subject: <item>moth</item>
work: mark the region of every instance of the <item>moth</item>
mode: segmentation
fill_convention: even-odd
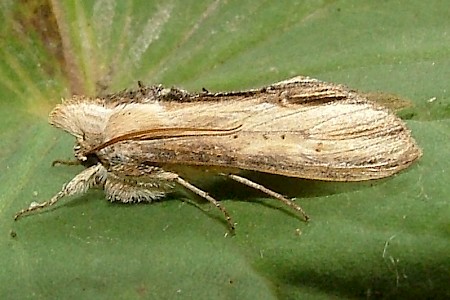
[[[256,89],[232,92],[211,93],[205,89],[199,93],[192,93],[176,88],[166,88],[161,85],[147,87],[139,83],[139,88],[96,98],[74,96],[55,107],[49,116],[49,123],[66,131],[76,138],[74,149],[76,161],[87,167],[63,187],[61,191],[48,201],[41,203],[33,203],[15,215],[16,220],[24,214],[56,204],[63,197],[82,194],[95,187],[102,188],[108,200],[128,203],[145,201],[150,202],[161,198],[178,185],[209,201],[222,212],[231,230],[234,230],[234,223],[226,209],[217,200],[182,177],[174,170],[180,165],[211,168],[233,180],[261,191],[282,202],[296,211],[307,221],[308,217],[301,207],[290,199],[240,175],[240,171],[249,170],[293,177],[331,181],[361,181],[387,177],[405,169],[422,155],[404,122],[386,108],[341,85],[321,81],[307,77],[300,76]]]

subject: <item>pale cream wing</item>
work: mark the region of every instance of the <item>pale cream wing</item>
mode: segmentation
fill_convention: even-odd
[[[342,181],[356,181],[386,177],[405,168],[421,154],[403,121],[385,109],[363,99],[352,93],[348,92],[345,98],[324,101],[320,96],[316,101],[298,101],[289,95],[280,103],[280,95],[263,97],[241,97],[237,101],[195,102],[189,105],[173,103],[171,107],[165,106],[164,119],[172,121],[167,127],[218,128],[226,129],[238,125],[242,125],[238,132],[217,136],[199,136],[169,138],[141,141],[130,140],[114,144],[102,150],[101,154],[109,156],[115,153],[125,153],[136,152],[132,160],[139,163],[180,164],[226,166],[305,178]]]

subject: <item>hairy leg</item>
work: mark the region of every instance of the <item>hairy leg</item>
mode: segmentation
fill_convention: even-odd
[[[64,197],[78,194],[82,194],[86,192],[92,187],[104,184],[106,178],[107,170],[100,164],[91,167],[84,170],[73,178],[71,181],[64,185],[61,191],[59,192],[49,200],[41,203],[37,203],[33,202],[28,208],[23,209],[17,213],[14,218],[16,220],[25,214],[30,212],[54,205],[57,202]]]

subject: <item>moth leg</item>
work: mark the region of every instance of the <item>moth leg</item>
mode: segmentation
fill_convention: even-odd
[[[104,184],[106,177],[106,170],[100,163],[84,170],[73,178],[72,180],[63,186],[62,190],[55,195],[50,200],[40,203],[33,202],[29,207],[22,210],[15,214],[14,219],[16,220],[25,214],[30,212],[54,205],[56,203],[62,198],[66,196],[71,196],[77,194],[82,194],[86,192],[91,187]]]
[[[79,165],[82,163],[78,160],[61,160],[57,159],[59,160],[55,160],[52,162],[52,166],[59,165]]]
[[[307,221],[310,219],[309,217],[304,211],[301,207],[291,200],[288,199],[280,194],[269,189],[265,187],[246,178],[233,174],[227,174],[228,177],[238,182],[243,184],[267,194],[272,197],[278,200],[279,200],[288,206],[292,208],[301,214],[305,221]]]
[[[231,232],[234,232],[235,228],[234,223],[231,218],[231,217],[225,208],[216,200],[210,196],[207,193],[191,184],[178,176],[173,179],[178,183],[187,189],[193,192],[199,196],[207,200],[218,208],[223,214],[229,226]]]

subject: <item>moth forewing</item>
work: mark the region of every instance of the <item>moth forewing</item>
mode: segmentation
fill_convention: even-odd
[[[263,88],[237,92],[213,93],[205,92],[197,94],[175,89],[166,89],[161,86],[141,87],[135,91],[126,91],[100,98],[74,97],[57,106],[50,115],[50,123],[76,136],[75,156],[91,170],[91,177],[85,179],[86,171],[75,177],[54,199],[42,204],[38,208],[52,205],[63,196],[84,192],[91,186],[98,186],[104,189],[108,199],[124,202],[149,201],[160,198],[170,191],[174,184],[179,184],[211,202],[221,210],[229,224],[230,228],[234,228],[230,216],[219,202],[172,171],[172,165],[203,166],[257,171],[294,177],[334,181],[358,181],[387,177],[409,166],[421,153],[404,122],[385,108],[342,86],[323,82],[305,77],[295,77]],[[306,215],[298,205],[281,195],[236,174],[230,174],[230,178],[257,189],[294,208],[306,219]],[[18,213],[17,217],[37,207],[31,207]],[[67,186],[77,186],[77,189],[68,190]]]
[[[299,83],[291,82],[284,84],[277,84],[262,90],[246,94],[241,93],[197,96],[198,101],[167,103],[164,115],[167,120],[176,121],[176,124],[167,124],[163,127],[178,126],[189,126],[193,128],[221,128],[226,129],[241,124],[239,131],[232,134],[214,135],[199,134],[180,138],[155,139],[149,134],[147,143],[140,140],[129,140],[125,143],[117,143],[105,150],[102,154],[108,156],[112,153],[128,152],[140,148],[140,160],[158,163],[200,165],[228,166],[289,176],[314,179],[340,181],[356,181],[386,177],[408,166],[420,153],[408,130],[402,121],[385,109],[337,86],[329,85],[327,91],[322,83],[310,80]],[[129,115],[122,117],[122,124],[139,123],[144,129],[148,126],[145,119],[133,118],[137,113],[130,111]],[[116,133],[106,139],[110,140],[121,136],[121,130],[116,130],[114,124],[108,124],[106,131]],[[306,94],[303,89],[309,90]]]

